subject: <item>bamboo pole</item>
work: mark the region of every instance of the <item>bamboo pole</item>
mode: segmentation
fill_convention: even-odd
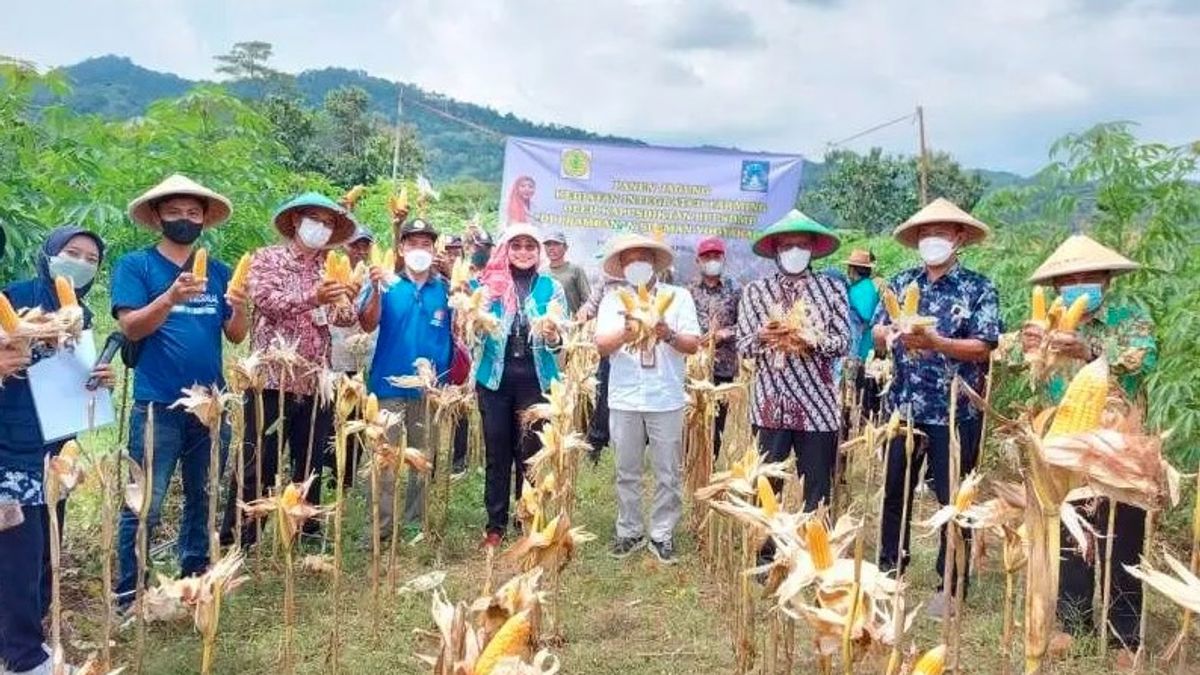
[[[144,487],[138,515],[138,526],[136,534],[137,557],[136,562],[135,599],[138,617],[138,625],[136,659],[136,671],[142,674],[146,637],[146,619],[144,606],[146,570],[148,566],[148,527],[147,522],[155,488],[153,468],[154,446],[154,403],[149,403],[147,407],[147,415],[144,433],[143,458]]]
[[[1108,647],[1109,621],[1108,617],[1111,604],[1112,560],[1115,525],[1115,517],[1117,505],[1112,499],[1106,500],[1108,512],[1107,516],[1105,548],[1105,558],[1103,568],[1101,593],[1102,597],[1102,619],[1099,623],[1099,651],[1102,658],[1107,657]]]

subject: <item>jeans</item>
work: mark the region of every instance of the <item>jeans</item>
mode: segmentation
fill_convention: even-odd
[[[1109,639],[1133,651],[1139,647],[1142,598],[1142,584],[1125,570],[1125,565],[1136,565],[1142,553],[1145,534],[1145,510],[1126,504],[1118,504],[1114,518],[1113,531],[1110,603],[1107,613]],[[1063,544],[1060,567],[1060,588],[1056,612],[1068,632],[1094,634],[1093,592],[1095,584],[1095,566],[1080,555],[1064,526],[1061,536]],[[1111,503],[1109,499],[1096,499],[1093,509],[1076,508],[1102,538],[1108,534],[1108,513]],[[1107,545],[1103,538],[1096,541],[1095,564],[1102,567]]]
[[[208,518],[208,474],[210,458],[210,438],[208,430],[195,416],[179,408],[173,409],[161,403],[134,402],[130,419],[129,454],[134,461],[144,466],[145,436],[149,406],[153,405],[154,421],[151,496],[147,525],[147,543],[152,540],[154,530],[159,523],[164,499],[177,465],[181,473],[184,498],[184,504],[177,542],[181,576],[201,575],[207,568],[209,552]],[[136,586],[137,560],[135,550],[138,514],[123,506],[120,515],[118,533],[118,578],[115,590],[120,604],[127,604],[133,600]],[[228,427],[223,425],[220,443],[220,466],[223,467],[228,443]]]
[[[785,429],[757,428],[759,451],[766,462],[783,462],[794,452],[796,459],[796,470],[803,481],[805,500],[805,511],[814,511],[823,503],[828,505],[832,497],[832,482],[838,448],[838,432],[801,431]],[[777,484],[773,487],[778,492],[781,486]]]
[[[616,457],[616,489],[618,510],[615,535],[619,538],[635,538],[643,536],[645,529],[641,510],[643,463],[648,450],[655,481],[654,497],[650,514],[650,539],[660,542],[670,541],[682,512],[681,462],[684,410],[664,412],[642,412],[619,410],[609,410],[611,440]]]
[[[905,439],[903,434],[893,440],[888,452],[879,566],[884,571],[908,567],[913,494],[918,483],[922,466],[927,456],[938,504],[945,506],[950,502],[949,426],[917,423],[915,427],[926,435],[925,439],[917,438],[917,446],[913,451],[908,498],[907,520],[903,524],[903,543],[899,542],[902,522],[905,464]],[[964,420],[958,422],[961,451],[960,479],[973,470],[977,463],[981,428],[980,419]],[[941,578],[945,569],[946,545],[946,527],[941,529],[936,571]],[[965,549],[964,582],[969,585],[969,573],[971,530],[963,528],[962,532]],[[952,579],[947,592],[953,593],[956,570],[952,567]],[[946,582],[942,579],[941,588],[946,589]],[[964,596],[968,587],[964,585]]]
[[[534,428],[525,428],[520,419],[521,414],[532,405],[542,402],[543,396],[537,376],[531,369],[519,372],[506,368],[498,389],[493,391],[481,386],[477,388],[482,418],[485,449],[485,504],[487,512],[486,531],[503,535],[509,522],[510,495],[519,498],[523,485],[526,461],[539,450]]]
[[[41,623],[50,610],[51,594],[49,509],[46,505],[20,506],[24,519],[20,525],[0,531],[0,633],[0,667],[16,672],[31,670],[46,661],[48,657],[42,646],[45,639]],[[66,500],[60,500],[57,509],[61,537]]]

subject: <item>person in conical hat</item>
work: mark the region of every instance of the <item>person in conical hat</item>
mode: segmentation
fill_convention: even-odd
[[[908,474],[914,485],[927,459],[939,504],[950,502],[950,425],[956,426],[961,443],[961,479],[975,467],[980,444],[980,413],[962,395],[956,403],[956,419],[951,419],[950,385],[956,375],[976,391],[983,391],[989,361],[1003,331],[997,288],[986,276],[966,268],[957,256],[963,248],[983,241],[989,233],[989,227],[944,198],[938,198],[896,228],[893,235],[898,242],[919,252],[921,264],[893,276],[883,294],[894,293],[903,305],[908,294],[918,302],[917,317],[890,317],[884,303],[876,312],[873,333],[876,355],[891,355],[894,365],[893,378],[886,402],[886,412],[896,411],[926,436],[926,444],[912,456],[913,464]],[[912,509],[904,506],[906,464],[908,460],[903,437],[889,447],[879,563],[883,569],[903,568],[908,561],[910,527],[903,514],[911,520]],[[955,578],[942,580],[941,589],[928,601],[927,612],[938,618],[947,616]],[[940,577],[945,568],[945,531],[943,527],[936,570]],[[970,532],[964,532],[969,547]],[[911,503],[913,489],[907,491]]]
[[[170,409],[186,386],[223,386],[222,336],[234,344],[244,341],[249,327],[246,291],[230,286],[232,272],[228,266],[210,254],[203,277],[193,274],[197,240],[203,231],[220,226],[229,219],[232,209],[229,199],[182,175],[172,175],[132,201],[127,208],[130,219],[160,237],[152,246],[130,252],[116,262],[111,283],[112,312],[126,338],[138,344],[134,373],[129,452],[134,461],[142,462],[148,410],[154,406],[155,437],[154,466],[173,467],[178,463],[185,488],[178,549],[183,576],[204,573],[209,560],[209,539],[206,526],[209,430],[183,409]],[[118,553],[119,571],[116,587],[119,604],[124,606],[133,600],[136,578],[136,535],[139,515],[125,508],[120,516]],[[152,496],[148,523],[158,523],[163,499],[174,470],[153,471]]]
[[[1110,289],[1115,277],[1140,269],[1140,265],[1081,233],[1068,237],[1029,277],[1030,284],[1051,286],[1067,308],[1080,297],[1086,297],[1085,314],[1074,331],[1053,330],[1029,321],[1021,330],[1022,346],[1027,353],[1040,348],[1047,338],[1058,362],[1068,367],[1052,374],[1039,391],[1052,403],[1061,400],[1071,373],[1096,358],[1105,356],[1113,375],[1131,401],[1144,398],[1144,378],[1156,364],[1157,351],[1153,324],[1149,316],[1136,305],[1111,299]],[[1110,642],[1118,650],[1117,666],[1131,665],[1139,644],[1142,600],[1142,584],[1125,570],[1125,565],[1136,565],[1143,550],[1145,511],[1134,506],[1118,503],[1113,518],[1111,600],[1104,619]],[[1053,637],[1050,649],[1056,653],[1068,651],[1074,635],[1094,635],[1093,617],[1094,563],[1081,555],[1075,547],[1064,547],[1060,567],[1058,617],[1064,630]],[[1075,503],[1076,511],[1099,532],[1107,534],[1110,500],[1099,498]]]

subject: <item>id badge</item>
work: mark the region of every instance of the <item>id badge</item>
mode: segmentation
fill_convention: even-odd
[[[656,357],[657,347],[649,349],[642,349],[640,352],[640,364],[642,368],[651,369],[655,368],[656,364]]]
[[[327,311],[325,307],[321,306],[316,308],[311,311],[311,316],[314,326],[326,326],[328,323]]]

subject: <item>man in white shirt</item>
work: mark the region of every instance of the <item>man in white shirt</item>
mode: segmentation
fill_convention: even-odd
[[[624,558],[646,545],[645,527],[641,511],[643,462],[648,447],[656,485],[650,517],[649,543],[653,555],[666,565],[676,563],[672,536],[682,510],[681,457],[684,418],[686,366],[684,357],[697,351],[700,333],[694,301],[687,289],[655,281],[658,274],[669,268],[674,258],[667,246],[645,236],[628,234],[611,239],[603,267],[607,275],[625,279],[629,293],[644,285],[655,299],[666,293],[674,296],[654,330],[657,339],[652,349],[643,350],[630,347],[637,326],[628,318],[618,290],[607,293],[599,306],[595,340],[601,356],[610,358],[608,396],[611,442],[616,455],[616,487],[618,506],[616,535],[611,552],[612,557]]]

